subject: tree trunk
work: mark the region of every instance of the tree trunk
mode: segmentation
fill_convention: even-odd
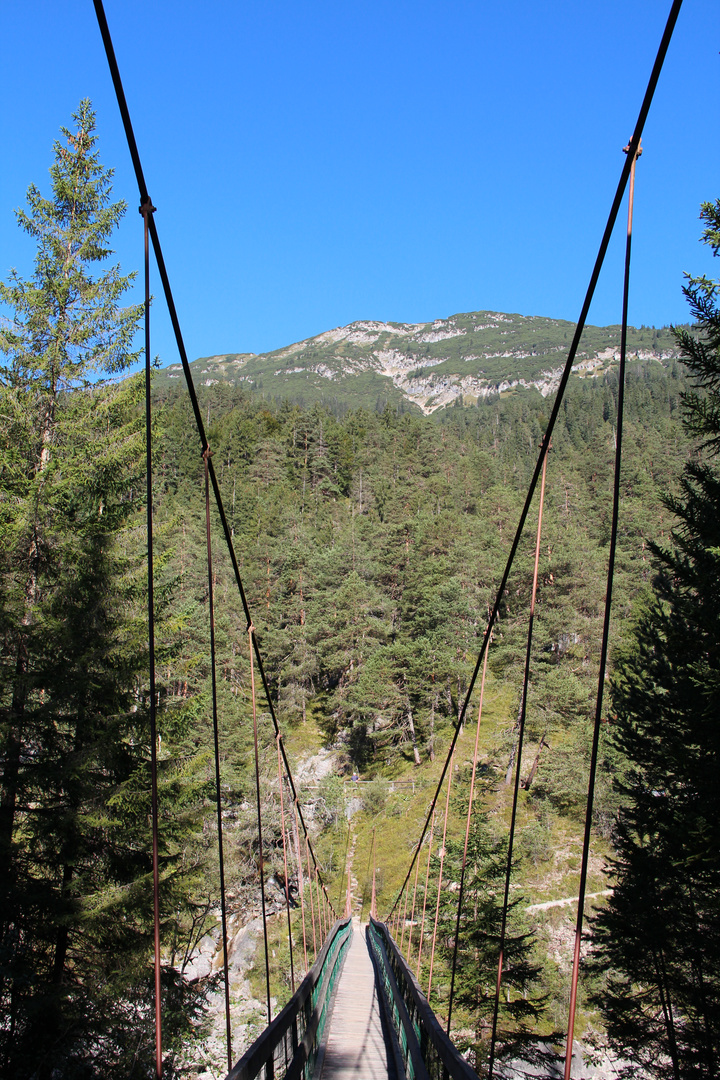
[[[0,889],[4,892],[10,880],[11,852],[16,810],[25,703],[24,658],[19,648],[15,687],[11,709],[11,722],[5,743],[2,788],[0,794],[0,880],[3,884]]]
[[[536,755],[529,773],[521,785],[525,790],[529,790],[537,772],[542,751],[544,747],[548,745],[546,741],[546,734],[543,734],[540,741]]]
[[[408,707],[407,713],[408,721],[413,748],[414,760],[416,767],[422,763],[416,742],[416,736],[413,718],[411,709]]]

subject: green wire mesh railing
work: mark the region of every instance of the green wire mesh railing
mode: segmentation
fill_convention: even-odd
[[[226,1080],[310,1080],[324,1029],[333,988],[340,973],[346,952],[352,936],[352,923],[349,918],[337,921],[331,929],[315,962],[293,997],[227,1075]]]
[[[368,937],[379,975],[379,982],[400,1048],[406,1077],[410,1080],[478,1080],[477,1075],[455,1047],[440,1025],[413,975],[407,967],[385,924],[371,918],[368,928]]]

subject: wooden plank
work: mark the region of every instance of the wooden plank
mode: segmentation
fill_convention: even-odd
[[[364,932],[356,923],[353,928],[353,936],[336,991],[332,1012],[328,1020],[329,1032],[325,1041],[324,1054],[314,1080],[387,1080],[390,1074],[389,1053],[385,1045],[373,966],[369,954]]]

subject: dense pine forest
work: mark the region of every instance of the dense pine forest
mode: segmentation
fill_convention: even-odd
[[[547,419],[548,403],[537,393],[514,395],[429,418],[396,411],[351,411],[335,417],[324,408],[270,403],[216,386],[203,393],[203,409],[246,587],[281,720],[299,757],[323,745],[334,748],[334,774],[308,790],[332,896],[342,897],[350,776],[373,781],[361,790],[365,811],[354,820],[355,858],[368,911],[370,829],[377,828],[379,909],[389,908],[402,881],[474,664]],[[537,753],[540,759],[523,801],[516,870],[530,904],[573,895],[587,786],[587,769],[602,619],[609,525],[616,377],[576,381],[569,392],[550,457],[524,777]],[[676,488],[689,447],[678,418],[684,381],[682,365],[645,362],[632,366],[628,381],[622,523],[613,630],[616,646],[632,626],[634,605],[647,593],[654,574],[649,545],[666,541],[674,518],[661,499]],[[207,675],[202,468],[188,403],[179,391],[163,398],[158,469],[165,494],[159,506],[175,545],[170,557],[185,623],[178,654],[168,668],[170,701],[201,699]],[[522,676],[534,537],[528,534],[490,652],[489,689],[482,735],[482,808],[474,834],[485,855],[478,865],[476,887],[492,893],[502,850]],[[227,791],[249,843],[254,818],[249,746],[247,637],[228,562],[217,560]],[[599,840],[591,886],[597,892],[608,887],[602,873],[617,805],[615,753],[606,741],[595,816]],[[547,998],[545,1034],[564,1024],[563,965],[548,960],[546,948],[536,976]],[[456,761],[450,837],[457,846],[467,803],[473,732],[467,732]],[[273,785],[274,746],[269,722],[265,728],[268,784]],[[476,964],[468,962],[465,1002],[472,1017]],[[256,891],[252,864],[245,863],[235,880]],[[563,936],[552,909],[545,937]],[[282,877],[280,839],[272,851],[278,880]],[[416,792],[393,782],[417,778]],[[447,988],[442,958],[435,979]]]
[[[142,386],[130,371],[140,311],[120,304],[130,281],[105,263],[123,204],[111,202],[111,177],[97,159],[92,108],[85,101],[54,156],[51,199],[31,187],[20,224],[38,246],[34,278],[3,284],[2,452],[0,478],[0,709],[3,767],[0,825],[0,1058],[3,1074],[21,1079],[152,1076],[152,925]],[[198,391],[208,437],[269,683],[329,894],[342,911],[348,866],[355,880],[355,913],[367,918],[374,834],[378,912],[385,915],[396,899],[464,699],[549,414],[550,400],[534,389],[516,388],[424,414],[395,400],[364,408],[276,399],[219,381]],[[657,1076],[712,1076],[717,1045],[716,822],[705,806],[717,758],[717,361],[716,286],[702,279],[687,286],[694,326],[677,335],[683,358],[634,359],[627,374],[620,526],[611,636],[614,692],[606,698],[589,887],[599,914],[581,984],[581,1036]],[[614,367],[570,381],[549,458],[508,948],[507,997],[501,1012],[503,1055],[528,1061],[559,1039],[566,1021],[572,896],[576,895],[607,566],[618,384]],[[153,391],[163,993],[168,1076],[221,1073],[211,1034],[218,967],[197,960],[217,938],[219,896],[212,749],[203,461],[187,395],[178,383],[159,378]],[[453,1036],[481,1072],[486,1060],[502,877],[532,574],[535,510],[506,592],[489,655]],[[274,1004],[290,996],[289,959],[282,918],[284,876],[275,736],[259,699],[264,849],[256,835],[248,632],[216,516],[212,517],[223,809],[229,910],[238,932],[259,915],[259,872],[264,871],[271,917]],[[448,887],[439,899],[430,882],[422,899],[441,919],[432,1004],[440,1017],[446,1012],[453,914],[477,704],[474,698],[455,754],[444,860]],[[678,929],[649,944],[638,913],[651,889],[678,918]],[[264,1022],[236,987],[236,1058]],[[261,999],[253,946],[238,977]],[[717,252],[718,208],[707,206],[705,238]],[[295,908],[295,963],[305,944]],[[634,932],[630,968],[618,942]],[[301,882],[291,872],[289,886],[296,905]]]

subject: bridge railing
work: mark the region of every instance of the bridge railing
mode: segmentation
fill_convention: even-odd
[[[407,967],[385,924],[371,918],[368,928],[368,937],[377,965],[388,1012],[394,1027],[408,1080],[478,1080],[477,1074],[460,1054],[440,1025],[413,975]]]
[[[321,1040],[332,990],[340,972],[346,951],[352,936],[352,921],[348,918],[336,922],[329,932],[315,962],[292,998],[227,1075],[226,1080],[302,1080],[310,1080]]]

